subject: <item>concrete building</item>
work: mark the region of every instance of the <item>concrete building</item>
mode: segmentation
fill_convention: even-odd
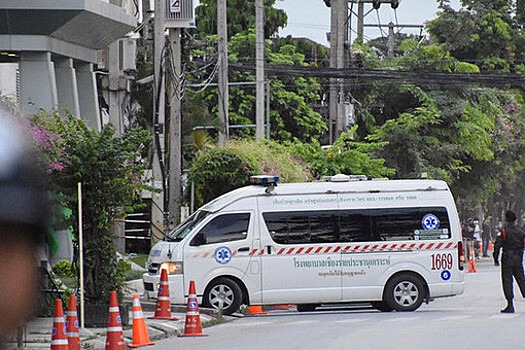
[[[117,40],[122,38],[136,26],[137,20],[128,8],[132,0],[1,0],[0,5],[0,94],[16,97],[24,114],[32,114],[42,108],[48,111],[57,110],[67,110],[83,119],[89,127],[100,130],[102,123],[94,68],[99,60],[99,52],[113,45],[114,50],[119,48]],[[121,120],[115,120],[117,127]]]

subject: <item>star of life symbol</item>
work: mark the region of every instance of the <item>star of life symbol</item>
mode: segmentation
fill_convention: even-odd
[[[440,222],[438,218],[433,214],[426,214],[421,221],[423,229],[428,230],[435,230],[439,228]]]
[[[226,264],[231,260],[232,256],[232,252],[230,248],[226,247],[220,247],[216,249],[215,254],[215,259],[218,263],[222,264]]]
[[[190,300],[188,304],[189,309],[192,310],[196,310],[197,308],[197,301],[195,300]]]

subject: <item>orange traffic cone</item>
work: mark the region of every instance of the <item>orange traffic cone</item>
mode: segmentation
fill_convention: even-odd
[[[468,268],[467,273],[476,273],[477,271],[474,250],[471,244],[470,251],[470,256]]]
[[[105,350],[126,350],[126,345],[124,341],[123,334],[121,319],[118,303],[118,300],[116,291],[112,291],[110,295],[109,318],[107,330],[106,345]]]
[[[160,285],[158,291],[158,296],[157,300],[155,314],[149,319],[176,320],[178,319],[172,316],[171,309],[171,305],[169,293],[169,285],[167,272],[164,268],[161,271]]]
[[[134,348],[144,346],[154,345],[155,343],[150,341],[147,329],[139,299],[138,295],[134,293],[133,298],[133,305],[132,309],[133,313],[132,343],[127,345],[131,348]]]
[[[80,344],[78,324],[77,311],[77,301],[76,297],[73,293],[70,297],[68,306],[66,328],[66,333],[69,344],[69,350],[81,350]]]
[[[488,250],[493,251],[494,250],[493,245],[494,244],[490,241],[489,240],[489,245]]]
[[[248,309],[248,314],[251,315],[263,315],[268,313],[264,312],[263,313],[262,306],[260,305],[250,305]]]
[[[54,319],[51,344],[51,350],[69,350],[68,339],[66,335],[66,330],[64,318],[63,308],[61,299],[55,299]]]
[[[184,333],[177,336],[182,337],[207,336],[207,334],[203,334],[201,324],[199,311],[198,306],[198,302],[196,294],[195,282],[191,279],[190,283],[187,308],[185,323]]]

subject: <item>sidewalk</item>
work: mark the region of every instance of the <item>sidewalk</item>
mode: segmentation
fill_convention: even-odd
[[[171,309],[173,317],[179,320],[163,320],[149,319],[148,317],[154,316],[156,305],[155,301],[141,300],[140,301],[148,331],[149,336],[152,341],[176,336],[184,332],[184,325],[186,314],[186,306],[180,305],[172,305]],[[23,329],[23,349],[42,349],[50,347],[53,325],[53,317],[46,317],[44,318],[36,318],[28,322]],[[79,336],[82,349],[88,349],[92,350],[105,349],[106,336],[107,334],[106,328],[85,328],[79,330]],[[127,344],[132,343],[132,333],[133,315],[131,311],[132,300],[131,296],[127,295],[121,305],[126,307],[129,314],[129,324],[123,327],[123,332],[124,338]],[[200,308],[200,317],[202,326],[206,327],[207,322],[220,320],[220,313],[214,310]],[[16,335],[12,343],[6,344],[5,349],[18,349]],[[141,292],[136,289],[132,292]]]

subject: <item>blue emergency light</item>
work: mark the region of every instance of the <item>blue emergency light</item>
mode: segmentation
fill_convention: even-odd
[[[263,175],[257,175],[255,176],[251,176],[250,179],[250,183],[253,185],[264,185],[262,186],[276,185],[279,180],[279,176]]]

